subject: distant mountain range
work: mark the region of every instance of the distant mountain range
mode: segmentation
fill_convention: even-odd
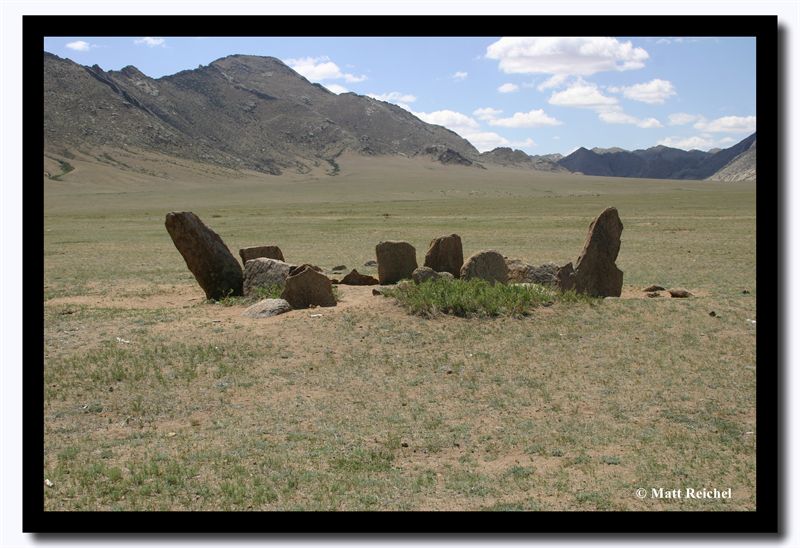
[[[44,129],[45,153],[57,158],[85,149],[112,148],[149,151],[236,169],[247,169],[276,175],[288,171],[303,173],[320,167],[335,175],[339,169],[336,159],[345,151],[367,156],[395,155],[422,158],[446,164],[487,168],[498,166],[535,171],[570,172],[606,176],[734,180],[755,178],[755,134],[733,147],[715,152],[686,151],[662,146],[630,152],[617,148],[588,150],[582,147],[565,158],[558,154],[534,156],[504,146],[481,154],[472,144],[449,129],[424,122],[399,106],[353,93],[334,94],[319,84],[314,84],[274,57],[230,55],[203,66],[153,80],[131,65],[117,71],[105,71],[98,66],[87,67],[45,52],[43,61],[44,77]]]

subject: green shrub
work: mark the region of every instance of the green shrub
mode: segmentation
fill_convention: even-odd
[[[548,306],[561,299],[567,302],[592,301],[592,299],[583,295],[577,295],[573,292],[562,294],[555,290],[536,284],[525,285],[517,284],[491,284],[481,279],[463,280],[440,279],[427,281],[421,284],[402,283],[386,291],[385,295],[394,298],[413,314],[429,317],[440,313],[464,317],[490,317],[503,315],[520,316],[527,314],[531,309],[541,306]]]

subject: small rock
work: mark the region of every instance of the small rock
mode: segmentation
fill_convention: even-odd
[[[718,316],[717,315],[715,311],[710,311],[709,314],[709,316],[714,317]]]
[[[750,294],[750,291],[746,289],[744,290],[742,290],[742,294]]]
[[[305,263],[295,266],[291,266],[289,273],[289,277],[307,268],[309,268],[317,272],[322,272],[322,268],[318,266],[309,264]]]
[[[367,260],[363,265],[363,266],[368,267],[374,267],[378,265],[377,261],[373,260]]]
[[[372,291],[372,295],[375,296],[380,296],[384,295],[383,288],[373,288]]]
[[[46,486],[51,488],[54,487],[54,483],[50,480],[46,478],[44,482]]]
[[[653,292],[649,292],[645,295],[649,298],[654,298],[661,297],[661,295],[659,292],[655,291]]]
[[[455,276],[449,272],[438,272],[437,275],[438,273],[440,279],[454,280]]]
[[[332,278],[330,279],[332,284],[337,285],[341,283],[340,280],[339,280],[335,278]]]
[[[570,262],[559,268],[556,274],[556,286],[562,291],[567,291],[575,288],[575,271],[572,262]]]
[[[401,448],[402,447],[406,448],[410,446],[409,445],[407,442],[402,442],[401,444]]]
[[[348,268],[344,265],[339,265],[332,268],[332,271],[343,271],[347,269]]]
[[[342,279],[340,283],[344,285],[376,285],[380,283],[379,280],[371,276],[358,273],[356,269],[354,269]]]
[[[265,299],[247,308],[242,314],[242,316],[252,318],[264,318],[279,315],[292,310],[291,306],[285,299]]]
[[[657,285],[652,285],[642,290],[645,292],[663,291],[665,288],[661,286]]]
[[[667,290],[673,298],[687,298],[693,296],[690,292],[684,289],[680,288],[675,288]]]
[[[415,284],[420,284],[426,281],[439,279],[439,275],[436,271],[431,268],[427,266],[423,266],[415,269],[412,273],[412,278]]]

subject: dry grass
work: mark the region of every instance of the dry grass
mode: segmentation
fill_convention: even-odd
[[[747,184],[620,180],[442,169],[432,164],[402,164],[395,171],[344,161],[338,177],[302,180],[259,178],[226,179],[224,174],[206,173],[207,181],[194,183],[204,166],[175,166],[144,157],[141,169],[163,170],[172,180],[158,180],[140,172],[117,172],[105,185],[99,180],[110,173],[77,157],[62,181],[45,180],[45,476],[55,484],[46,490],[46,510],[262,510],[475,510],[753,510],[755,505],[755,331],[749,321],[755,314],[755,188]],[[419,261],[431,237],[456,231],[463,237],[466,255],[488,246],[532,262],[575,260],[591,218],[609,204],[618,208],[625,227],[618,266],[626,273],[623,299],[555,304],[519,318],[419,318],[365,287],[341,287],[339,306],[256,321],[240,317],[245,303],[207,304],[162,226],[166,211],[195,210],[232,248],[260,244],[279,244],[290,261],[363,268],[380,239],[405,238],[417,247]],[[633,494],[637,487],[732,487],[731,501],[639,500]],[[653,283],[685,287],[699,296],[687,300],[641,298],[641,288]]]

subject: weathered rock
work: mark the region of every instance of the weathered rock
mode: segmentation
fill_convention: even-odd
[[[452,280],[456,278],[455,277],[452,273],[448,272],[438,272],[439,278],[442,279]]]
[[[598,297],[613,296],[618,298],[621,294],[623,279],[623,272],[617,268],[615,261],[619,252],[621,242],[620,238],[623,227],[616,208],[610,207],[605,210],[591,223],[583,249],[575,265],[575,272],[574,279],[576,292]]]
[[[358,273],[356,269],[354,269],[342,279],[340,283],[344,285],[375,285],[379,284],[379,280],[371,276],[363,274]]]
[[[428,267],[437,272],[449,272],[455,277],[459,277],[461,268],[464,262],[462,244],[460,236],[455,234],[434,238],[431,242],[425,256],[424,266]]]
[[[567,291],[575,289],[575,282],[574,277],[575,273],[572,262],[570,262],[559,268],[556,274],[556,286],[562,291]]]
[[[243,291],[245,296],[249,296],[258,288],[262,288],[270,286],[278,286],[283,287],[293,265],[278,260],[263,258],[256,258],[248,261],[245,265],[244,274]]]
[[[662,291],[666,288],[663,287],[658,285],[651,285],[644,289],[643,288],[643,292],[647,292]]]
[[[423,267],[419,267],[412,272],[412,278],[415,283],[419,284],[429,280],[434,280],[439,279],[440,275],[436,271],[431,268],[426,266],[421,266]]]
[[[267,258],[286,262],[282,252],[278,246],[257,246],[255,247],[249,247],[240,249],[239,252],[243,265],[246,265],[247,261],[258,258]]]
[[[417,267],[416,254],[416,250],[410,243],[403,241],[383,241],[376,245],[376,253],[378,265],[378,279],[381,284],[395,283],[400,280],[410,278],[412,273]]]
[[[347,269],[348,268],[344,265],[339,265],[332,268],[332,271],[343,271]]]
[[[528,264],[518,259],[506,259],[506,263],[509,270],[509,281],[517,283],[534,283],[542,285],[554,286],[557,282],[557,275],[559,268],[555,263],[547,263],[537,266]]]
[[[292,310],[291,306],[285,299],[264,299],[245,309],[241,316],[252,318],[263,318],[275,316]]]
[[[176,247],[184,259],[188,267],[205,293],[207,298],[216,300],[229,296],[241,296],[243,289],[242,268],[218,234],[208,227],[193,212],[171,212],[166,215],[165,226]]]
[[[294,271],[286,280],[286,284],[281,296],[295,309],[307,308],[311,306],[318,306],[329,307],[336,306],[336,301],[332,291],[331,281],[323,274],[313,269],[310,264],[305,267]]]
[[[497,282],[502,283],[508,283],[508,269],[504,257],[499,252],[492,250],[484,250],[476,253],[469,257],[464,263],[460,272],[460,277],[464,279],[470,279],[477,278],[485,280],[493,284]]]
[[[673,288],[668,290],[669,294],[674,298],[687,298],[693,296],[690,292],[685,289],[681,288]]]
[[[292,265],[289,272],[290,276],[297,272],[298,272],[307,268],[311,268],[313,270],[318,272],[322,272],[322,268],[315,265],[307,264],[309,263],[305,263],[300,265]]]

